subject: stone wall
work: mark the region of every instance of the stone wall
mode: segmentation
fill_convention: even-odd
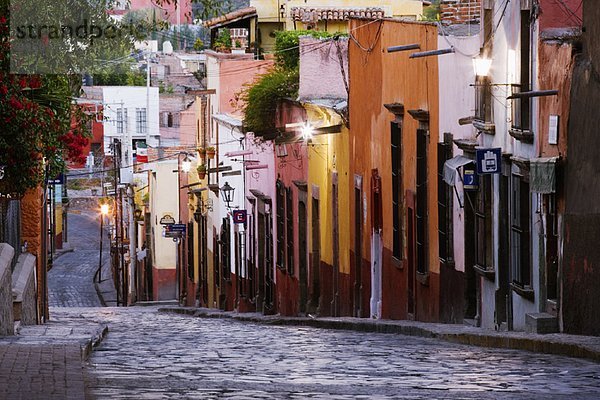
[[[14,316],[15,320],[20,320],[22,325],[32,325],[37,323],[36,294],[35,275],[36,261],[36,257],[28,253],[20,255],[16,266],[12,276],[12,287],[14,298]]]
[[[13,303],[11,279],[11,264],[14,253],[14,249],[9,245],[5,243],[0,243],[0,336],[14,335]]]
[[[456,24],[479,23],[481,12],[481,0],[442,0],[440,4],[440,18],[442,22],[449,24]]]
[[[27,191],[21,202],[22,218],[22,240],[28,242],[28,251],[36,257],[37,269],[36,271],[39,305],[38,315],[47,315],[47,306],[45,310],[41,309],[47,302],[41,300],[47,296],[46,294],[44,282],[46,275],[43,253],[45,250],[42,244],[42,213],[43,207],[42,203],[43,197],[43,192],[41,187]]]

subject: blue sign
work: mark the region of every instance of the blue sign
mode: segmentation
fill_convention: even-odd
[[[485,149],[476,149],[476,166],[477,174],[481,175],[488,174],[497,174],[501,173],[501,148],[489,148]]]
[[[247,214],[246,210],[234,210],[233,213],[233,222],[236,224],[245,224],[247,220]]]
[[[185,233],[187,228],[186,224],[169,224],[171,225],[167,225],[166,228],[167,232],[178,232]]]
[[[51,185],[64,184],[64,174],[62,173],[60,173],[56,178],[52,179],[49,178],[48,180],[48,184]]]
[[[464,169],[463,176],[463,186],[464,190],[478,190],[479,185],[478,184],[478,176],[473,169]]]

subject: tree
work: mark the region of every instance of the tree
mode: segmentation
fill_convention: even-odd
[[[430,5],[425,8],[424,7],[423,15],[423,19],[427,21],[438,21],[440,20],[440,16],[441,10],[440,0],[433,0]]]

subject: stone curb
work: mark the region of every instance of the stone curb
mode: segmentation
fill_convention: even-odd
[[[91,338],[85,341],[81,346],[81,355],[82,361],[87,361],[94,348],[100,345],[108,333],[109,329],[107,325],[103,325],[101,329]]]
[[[588,359],[593,361],[600,362],[600,346],[587,346],[583,344],[574,342],[575,338],[571,337],[571,341],[561,340],[555,334],[552,338],[541,335],[526,334],[523,338],[523,333],[511,332],[487,332],[477,328],[465,328],[459,325],[430,324],[421,322],[403,321],[373,320],[353,318],[342,319],[269,316],[264,316],[260,314],[241,314],[233,312],[222,312],[204,309],[177,307],[159,308],[158,312],[181,314],[204,318],[226,318],[241,321],[269,325],[294,326],[306,326],[327,329],[384,333],[438,339],[454,343],[484,347],[510,349]]]

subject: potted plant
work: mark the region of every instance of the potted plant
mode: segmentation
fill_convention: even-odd
[[[214,147],[211,146],[206,148],[206,155],[208,159],[213,159],[215,156],[216,152],[215,147]]]
[[[199,157],[204,158],[205,158],[206,154],[206,149],[202,147],[200,147],[196,150],[198,151]]]
[[[197,169],[198,175],[200,180],[203,180],[205,178],[207,170],[207,168],[205,164],[202,164],[197,167]]]

